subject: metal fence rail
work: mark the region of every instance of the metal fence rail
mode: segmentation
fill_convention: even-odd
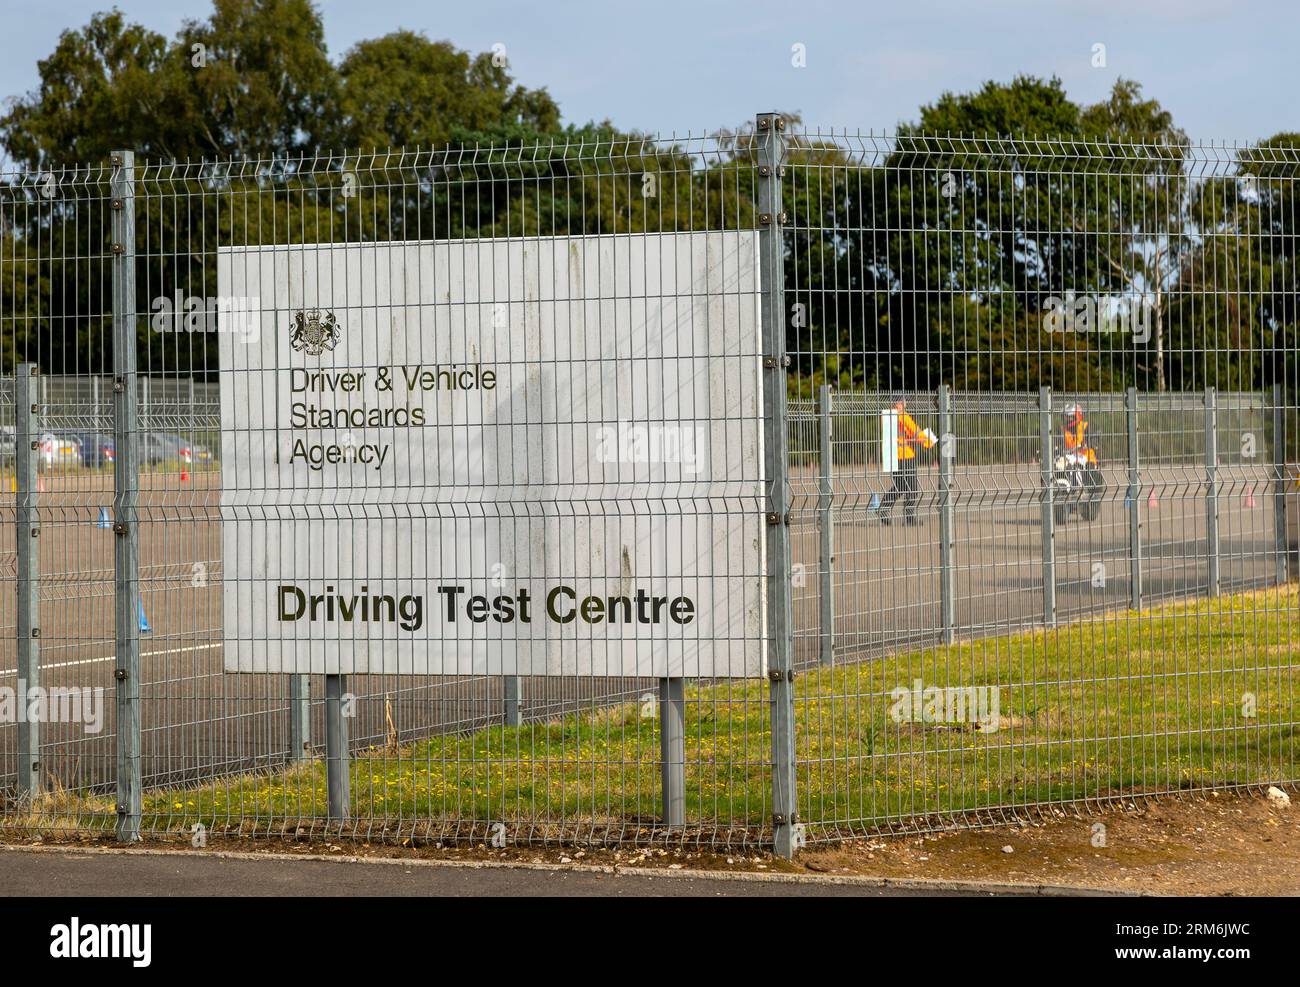
[[[1297,780],[1297,349],[1293,307],[1297,162],[1290,150],[798,133],[767,113],[742,135],[306,158],[297,162],[107,163],[54,176],[0,175],[0,456],[8,498],[0,512],[0,826],[19,829],[322,834],[408,839],[773,845],[787,855],[809,840],[982,822],[1036,807]],[[710,401],[729,395],[728,360],[753,360],[762,412],[686,410],[681,420],[706,425],[705,454],[722,459],[763,426],[754,464],[715,492],[682,475],[653,498],[636,469],[583,483],[513,484],[447,480],[433,500],[422,477],[438,463],[412,461],[389,494],[406,515],[512,519],[522,544],[544,517],[568,518],[574,532],[645,514],[705,532],[744,531],[709,586],[738,600],[761,592],[765,627],[712,639],[763,666],[749,678],[632,677],[604,665],[587,674],[276,674],[227,672],[227,651],[250,627],[224,609],[225,590],[242,579],[222,544],[238,491],[267,543],[288,536],[297,509],[338,520],[388,517],[359,482],[332,491],[250,486],[237,450],[284,425],[249,425],[270,400],[219,337],[246,316],[279,333],[309,302],[276,280],[232,311],[218,269],[262,249],[459,244],[445,270],[405,260],[346,289],[357,319],[397,319],[396,288],[439,278],[451,291],[415,305],[419,326],[528,324],[538,349],[495,358],[530,375],[519,421],[537,430],[510,458],[568,462],[589,451],[547,439],[547,428],[616,426],[645,395],[674,393],[665,374],[683,354],[654,354],[670,315],[709,342]],[[752,233],[754,289],[706,279],[681,292],[664,287],[695,263],[688,249],[668,265],[649,259],[667,238],[704,234],[733,245]],[[602,250],[587,283],[538,264],[511,295],[512,251],[543,240]],[[1080,405],[1097,463],[1080,495],[1064,459],[1064,413]],[[556,570],[573,577],[600,539],[561,539]],[[586,316],[618,327],[603,358],[578,330]],[[36,680],[56,698],[35,723],[17,699]],[[752,305],[754,349],[728,349],[727,330]],[[556,373],[590,363],[581,400],[563,397]],[[487,580],[507,571],[465,542],[462,563]],[[326,268],[313,275],[319,292],[354,276]],[[483,242],[501,247],[481,269],[467,261]],[[899,442],[900,414],[918,426]],[[245,408],[230,400],[254,381]]]

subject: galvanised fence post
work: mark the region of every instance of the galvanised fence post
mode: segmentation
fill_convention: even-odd
[[[142,813],[139,624],[139,544],[137,506],[139,485],[135,239],[135,178],[133,152],[119,151],[112,153],[111,202],[111,249],[113,334],[115,455],[114,476],[116,704],[117,775],[116,836],[121,843],[139,840]]]
[[[786,325],[785,321],[782,178],[786,147],[785,121],[778,113],[763,113],[756,118],[758,221],[760,256],[764,424],[764,458],[767,487],[766,520],[768,660],[772,746],[772,817],[775,854],[791,859],[797,846],[797,820],[791,560],[789,525],[790,498],[788,470]]]
[[[40,688],[39,565],[38,463],[39,451],[39,430],[35,363],[25,363],[18,366],[15,382],[15,451],[17,598],[16,640],[17,650],[17,702],[26,704],[28,691]],[[18,717],[18,787],[20,794],[34,798],[41,790],[40,761],[40,722],[38,717]]]
[[[832,387],[823,383],[819,391],[820,485],[819,493],[820,537],[819,549],[820,563],[820,663],[830,666],[833,662],[834,636],[834,574],[833,463]]]
[[[1280,585],[1288,581],[1289,575],[1287,508],[1286,496],[1287,482],[1285,424],[1286,420],[1284,390],[1282,384],[1274,383],[1272,390],[1273,432],[1272,444],[1274,481],[1273,492],[1275,558],[1275,582]]]
[[[955,441],[952,425],[951,392],[949,385],[943,384],[938,388],[939,447],[939,470],[938,483],[940,578],[942,632],[944,644],[953,644],[955,639],[954,519],[952,495],[953,464],[955,449],[950,448]]]
[[[1127,430],[1129,531],[1130,579],[1130,607],[1136,611],[1141,608],[1142,591],[1141,536],[1140,494],[1141,490],[1137,419],[1137,391],[1134,386],[1127,389],[1125,402]]]
[[[1208,591],[1212,597],[1220,594],[1220,556],[1218,495],[1219,491],[1217,472],[1218,460],[1217,425],[1217,396],[1215,388],[1207,386],[1205,394],[1205,431],[1206,501],[1208,584]]]
[[[1052,421],[1052,396],[1050,387],[1042,386],[1039,392],[1039,416],[1040,430],[1042,499],[1041,512],[1043,579],[1044,589],[1044,622],[1047,627],[1056,627],[1056,585],[1054,489],[1054,455]]]

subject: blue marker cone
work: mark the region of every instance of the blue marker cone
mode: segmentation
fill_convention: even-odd
[[[98,519],[95,523],[96,527],[102,529],[111,529],[113,526],[107,507],[101,507]]]
[[[152,628],[149,624],[145,612],[142,595],[138,599],[139,627],[139,632],[143,634],[152,633]]]
[[[1124,502],[1124,509],[1131,509],[1132,503],[1131,497],[1126,495]]]
[[[877,493],[873,493],[872,497],[871,497],[868,510],[871,511],[875,511],[879,509],[881,504],[881,496]]]

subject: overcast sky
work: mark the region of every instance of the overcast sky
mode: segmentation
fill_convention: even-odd
[[[989,79],[1008,80],[1018,73],[1061,77],[1071,98],[1086,103],[1102,98],[1117,76],[1133,78],[1174,113],[1175,122],[1195,138],[1251,140],[1300,127],[1296,93],[1300,8],[1293,0],[845,0],[705,0],[496,2],[492,0],[322,0],[328,48],[337,59],[354,42],[404,27],[476,52],[504,44],[515,77],[528,86],[546,86],[556,98],[568,123],[607,118],[626,128],[669,134],[734,126],[765,109],[798,110],[809,124],[854,129],[891,129],[946,90],[969,91]],[[7,9],[0,46],[0,93],[9,97],[33,89],[38,79],[36,61],[51,51],[61,30],[83,25],[93,12],[111,6],[103,0],[0,0]],[[183,19],[207,16],[211,0],[118,0],[127,16],[171,37]],[[806,68],[792,66],[792,45],[804,45]],[[1093,67],[1095,45],[1105,45],[1105,67]]]

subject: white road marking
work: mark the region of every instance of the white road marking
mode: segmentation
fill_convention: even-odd
[[[212,649],[223,646],[219,643],[209,643],[209,644],[145,652],[141,652],[141,659],[158,656],[179,654]],[[40,666],[41,670],[50,670],[62,668],[74,667],[105,662],[115,662],[116,654],[102,657],[50,664],[44,664]],[[0,670],[0,675],[17,674],[17,668]]]

